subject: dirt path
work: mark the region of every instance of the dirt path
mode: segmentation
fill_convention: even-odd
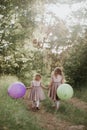
[[[24,98],[24,102],[26,103],[28,110],[30,110],[34,115],[38,121],[40,126],[43,128],[41,129],[54,130],[84,130],[83,126],[82,125],[79,129],[79,126],[73,126],[73,124],[71,124],[71,123],[64,120],[61,120],[59,119],[54,115],[50,113],[45,111],[44,106],[41,106],[41,109],[37,112],[33,112],[30,108],[30,104],[31,104],[28,100],[28,94],[30,90],[28,89]],[[84,105],[85,103],[81,101],[80,104],[79,102],[78,104],[79,100],[75,98],[74,98],[69,101],[77,107],[86,109],[86,105]]]
[[[87,103],[83,101],[79,100],[81,99],[76,98],[72,98],[72,99],[68,101],[70,103],[76,107],[80,109],[85,110],[87,111]]]
[[[52,130],[68,130],[69,126],[71,126],[71,123],[69,122],[67,122],[63,120],[62,121],[52,114],[48,112],[45,111],[44,106],[41,106],[41,109],[37,112],[33,112],[30,108],[31,104],[28,100],[28,95],[29,91],[28,89],[24,98],[24,102],[26,103],[29,110],[31,110],[32,114],[34,114],[35,117],[37,117],[37,119],[40,125],[43,129]]]
[[[45,111],[44,107],[42,105],[41,108],[39,111],[35,112],[34,112],[29,108],[30,104],[28,100],[23,100],[26,102],[28,109],[33,113],[31,114],[35,114],[34,115],[37,119],[39,123],[39,124],[43,129],[52,130],[68,130],[69,126],[71,126],[71,123],[67,122],[63,120],[62,121],[52,114]]]

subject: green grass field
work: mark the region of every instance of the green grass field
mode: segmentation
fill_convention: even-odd
[[[18,78],[14,76],[2,76],[4,77],[0,77],[0,130],[44,130],[44,128],[42,128],[39,122],[37,115],[33,113],[27,109],[27,106],[23,100],[24,99],[13,99],[9,96],[8,95],[7,90],[10,84],[16,81],[18,81]],[[43,109],[48,113],[50,113],[54,116],[52,117],[57,117],[57,119],[64,120],[71,123],[73,125],[83,125],[87,126],[87,112],[83,110],[79,110],[81,109],[75,107],[67,102],[61,102],[60,108],[58,112],[54,110],[51,107],[52,102],[50,101],[48,97],[47,98],[42,104],[43,105],[44,105]],[[82,91],[84,92],[84,100],[86,97],[86,92]],[[82,98],[83,101],[83,96],[80,96],[80,99]],[[46,84],[48,84],[48,81],[46,81]],[[77,96],[78,94],[80,95],[78,92]],[[47,90],[46,93],[47,95]],[[85,99],[84,101],[86,101]]]
[[[26,106],[23,101],[22,99],[12,99],[12,98],[8,96],[7,92],[8,86],[12,83],[16,81],[18,81],[18,80],[16,77],[12,76],[3,76],[5,77],[1,77],[0,80],[0,130],[41,130],[43,129],[39,127],[41,126],[39,126],[35,116],[31,114],[31,112],[27,110]]]
[[[62,119],[70,122],[75,125],[81,125],[81,124],[86,126],[87,124],[87,112],[83,110],[81,110],[73,106],[73,105],[63,101],[61,101],[60,107],[58,111],[57,112],[54,108],[50,107],[52,106],[52,103],[48,98],[45,102],[44,100],[44,104],[46,111],[51,113],[58,118],[62,120]]]
[[[84,87],[83,85],[79,91],[79,89],[75,89],[75,96],[80,99],[86,102],[87,102],[87,83]]]

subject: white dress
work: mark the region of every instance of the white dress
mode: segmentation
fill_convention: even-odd
[[[45,99],[45,95],[41,85],[41,81],[37,81],[36,80],[32,81],[32,88],[30,94],[30,100],[34,101],[43,100]]]

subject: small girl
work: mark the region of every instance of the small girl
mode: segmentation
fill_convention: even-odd
[[[32,108],[36,108],[34,109],[39,110],[40,101],[45,99],[45,95],[42,88],[43,87],[41,83],[41,75],[40,74],[36,74],[34,80],[32,82],[31,86],[30,99],[32,102]]]
[[[53,100],[54,104],[53,106],[56,107],[57,111],[59,108],[60,100],[58,96],[57,95],[57,88],[58,88],[60,84],[64,83],[64,79],[62,70],[58,67],[57,66],[54,70],[54,71],[51,77],[51,81],[49,87],[49,91],[48,96]]]

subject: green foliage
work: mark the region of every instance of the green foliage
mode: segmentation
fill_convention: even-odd
[[[85,85],[84,83],[81,87],[80,85],[80,89],[78,88],[79,89],[75,89],[75,96],[80,99],[86,102],[87,102],[87,95],[86,97],[87,93],[87,82]]]
[[[58,111],[54,110],[55,109],[51,107],[52,105],[52,103],[48,98],[45,102],[44,100],[44,105],[47,112],[51,113],[59,119],[61,119],[62,121],[62,119],[70,122],[76,125],[78,125],[82,124],[87,125],[87,122],[86,117],[87,119],[86,111],[81,110],[66,102],[63,102],[61,101],[60,107]]]
[[[26,59],[26,56],[24,59],[24,53],[22,48],[24,44],[24,41],[26,37],[29,38],[31,37],[32,31],[34,27],[33,17],[34,17],[31,13],[31,11],[33,15],[33,10],[31,8],[33,1],[30,1],[26,0],[25,2],[18,0],[20,1],[11,0],[13,1],[7,0],[1,0],[0,3],[1,10],[0,11],[0,20],[1,18],[0,27],[1,27],[0,30],[0,72],[3,73],[8,73],[16,74],[20,73],[20,72],[24,66],[23,65]],[[20,50],[21,47],[21,52]]]
[[[0,84],[1,82],[0,89],[0,100],[1,98],[0,103],[0,129],[5,130],[5,129],[10,130],[25,130],[23,129],[28,130],[42,130],[38,124],[38,121],[37,121],[35,116],[34,115],[33,116],[31,112],[27,110],[26,105],[23,101],[22,99],[15,100],[8,96],[7,91],[8,87],[11,83],[16,81],[18,80],[17,77],[13,76],[2,76],[4,77],[0,77]]]
[[[14,82],[18,81],[18,78],[15,76],[8,75],[4,75],[0,77],[1,90],[3,91],[3,95],[4,93],[4,89],[6,92],[5,88],[6,90],[8,86]]]
[[[82,39],[79,44],[73,46],[69,54],[69,55],[64,64],[64,68],[66,76],[68,82],[74,85],[74,87],[78,86],[82,86],[80,85],[83,84],[86,82],[87,78],[87,59],[86,61],[87,55],[87,44],[85,40],[85,37],[84,40]]]
[[[42,70],[44,73],[43,66],[44,66],[43,61],[43,54],[37,49],[38,50],[34,52],[32,48],[32,50],[30,49],[32,36],[33,29],[35,28],[35,16],[37,13],[37,7],[34,6],[36,6],[35,3],[38,4],[38,1],[34,2],[36,1],[26,0],[25,2],[20,0],[19,1],[15,0],[9,1],[11,0],[1,0],[0,3],[1,8],[0,15],[1,20],[0,25],[1,26],[0,31],[0,73],[9,74],[15,74],[19,77],[22,77],[22,81],[23,80],[27,78],[31,78],[33,74],[33,70],[34,72],[35,70],[42,73]],[[31,72],[32,69],[32,74]]]
[[[77,125],[82,124],[86,125],[87,121],[86,120],[87,117],[86,112],[77,108],[72,105],[69,104],[65,102],[64,101],[61,105],[59,114],[57,116],[67,120],[73,122],[75,124],[79,124]]]
[[[79,84],[85,82],[87,73],[86,66],[87,65],[86,60],[86,44],[84,43],[85,37],[81,42],[78,40],[82,35],[82,38],[84,34],[84,30],[86,26],[81,26],[76,24],[71,26],[69,26],[72,31],[70,32],[65,23],[65,22],[56,16],[55,13],[47,13],[44,7],[45,7],[46,4],[51,5],[51,3],[58,3],[56,2],[63,4],[63,1],[55,0],[51,1],[51,0],[47,1],[35,0],[37,1],[31,0],[1,0],[0,3],[0,35],[0,73],[9,74],[16,74],[23,82],[24,80],[27,85],[32,79],[34,74],[37,72],[41,73],[43,75],[49,75],[53,70],[56,66],[62,66],[63,64],[64,63],[65,73],[69,82],[74,84]],[[72,42],[73,49],[70,50],[70,57],[64,62],[64,56],[65,58],[67,54],[66,51],[68,50],[63,51],[63,53],[59,54],[58,55],[57,51],[60,51],[61,46],[62,48],[66,47],[71,44]],[[36,48],[32,46],[32,50],[31,47],[33,44],[32,42],[35,37],[38,42]],[[65,0],[66,3],[74,3],[71,1]],[[84,11],[81,10],[82,13],[86,12],[86,7],[84,7]],[[53,50],[55,50],[57,54],[52,53]],[[78,16],[82,16],[80,15],[77,9],[77,12]],[[50,20],[46,20],[49,15]],[[77,0],[73,2],[78,2],[78,0]],[[79,44],[80,42],[80,45],[76,45],[74,44]],[[74,17],[74,14],[71,15]],[[78,49],[78,53],[76,53],[77,51]]]

